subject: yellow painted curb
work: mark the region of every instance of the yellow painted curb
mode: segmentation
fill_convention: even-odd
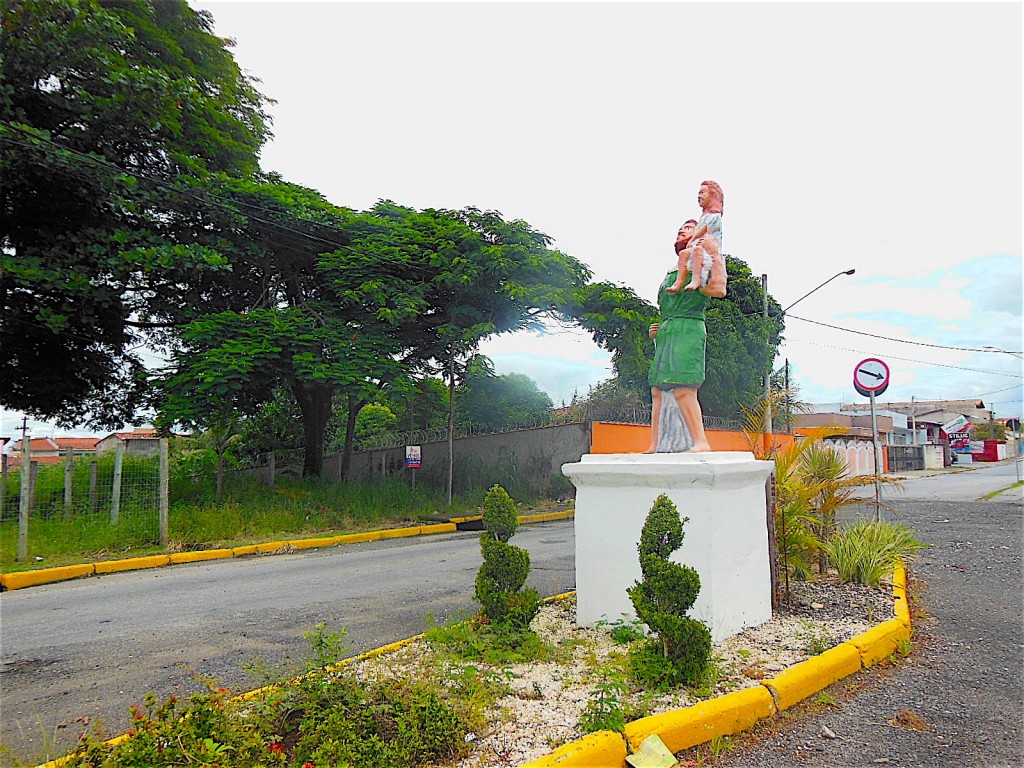
[[[784,670],[773,678],[762,680],[762,684],[774,693],[775,702],[780,712],[788,708],[837,681],[861,670],[862,666],[860,652],[853,644],[846,642]]]
[[[869,667],[890,656],[898,649],[901,643],[910,640],[910,628],[899,619],[893,618],[853,638],[849,642],[856,646],[861,656],[863,667]]]
[[[93,564],[77,564],[29,571],[0,574],[0,582],[7,591],[51,582],[76,578],[87,575],[92,575],[95,571]]]
[[[233,557],[233,551],[229,549],[212,549],[210,550],[200,550],[176,553],[170,554],[170,562],[174,564],[196,562],[217,559],[223,559]]]
[[[893,609],[895,618],[908,627],[911,625],[911,621],[907,591],[905,587],[893,586],[893,599],[894,597]]]
[[[524,516],[519,516],[518,519],[520,523],[542,522],[566,519],[574,517],[574,509],[569,511],[555,512]]]
[[[388,539],[408,537],[419,535],[421,531],[421,527],[417,526],[418,527],[408,527],[396,529],[385,529],[380,532],[380,539]]]
[[[97,574],[165,566],[171,563],[169,555],[155,555],[143,557],[133,558],[111,561],[103,561],[95,563],[94,567]]]
[[[256,545],[256,552],[264,554],[277,552],[279,550],[287,548],[291,542],[279,541],[275,542],[267,542]]]
[[[338,544],[343,544],[360,543],[379,540],[381,539],[381,531],[373,531],[371,532],[342,535],[338,537]]]
[[[457,525],[454,523],[441,523],[435,524],[421,526],[420,533],[425,535],[438,533],[453,532],[457,531]]]
[[[293,540],[287,542],[296,549],[307,549],[333,546],[339,544],[340,536],[307,539]]]
[[[246,545],[232,548],[233,556],[243,556],[255,554],[258,550],[258,545]]]
[[[896,588],[901,589],[905,592],[908,586],[906,573],[904,565],[900,562],[898,562],[894,570],[893,577],[893,587]]]
[[[520,766],[520,768],[592,768],[620,768],[626,765],[626,745],[621,735],[611,731],[599,731],[567,744],[548,755]]]
[[[748,729],[758,721],[776,714],[776,708],[771,695],[763,685],[733,692],[717,698],[700,702],[689,707],[643,718],[626,724],[625,733],[631,750],[636,751],[645,738],[656,733],[674,754],[717,737],[732,734]]]

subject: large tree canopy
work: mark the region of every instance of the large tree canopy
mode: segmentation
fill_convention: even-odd
[[[195,313],[196,304],[181,294],[202,273],[227,269],[228,262],[215,243],[204,237],[204,208],[195,190],[212,174],[249,175],[258,169],[258,150],[269,135],[263,97],[237,66],[224,40],[213,35],[210,15],[192,10],[184,0],[99,2],[84,0],[9,0],[0,9],[0,285],[0,345],[6,380],[0,396],[3,405],[69,423],[88,417],[94,424],[118,424],[130,417],[146,391],[141,362],[133,348],[161,340],[150,333]]]
[[[470,208],[461,211],[415,210],[384,201],[362,215],[333,207],[310,191],[276,181],[261,186],[249,185],[244,195],[263,195],[258,209],[265,212],[277,205],[296,218],[293,238],[259,228],[249,236],[261,256],[252,263],[263,264],[261,304],[244,312],[237,309],[198,318],[183,331],[183,344],[162,383],[165,420],[202,423],[229,406],[247,411],[270,397],[276,385],[289,385],[302,411],[306,451],[305,473],[315,475],[321,472],[325,433],[336,396],[346,396],[349,418],[345,453],[352,451],[356,413],[384,387],[399,387],[417,377],[441,370],[452,376],[485,336],[520,329],[564,299],[563,294],[585,283],[588,273],[579,261],[548,248],[549,239],[521,221],[505,221],[499,214]],[[308,228],[329,224],[318,236]],[[231,193],[237,198],[241,190],[237,184]]]
[[[536,425],[551,415],[553,405],[549,396],[539,388],[531,378],[523,374],[512,373],[497,376],[479,375],[467,377],[457,395],[460,423],[470,428],[477,427],[494,430]]]

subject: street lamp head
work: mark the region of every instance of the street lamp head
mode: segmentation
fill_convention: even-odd
[[[856,270],[852,268],[848,270],[837,273],[804,295],[782,310],[783,316],[790,309],[798,303],[812,294],[833,280],[842,275],[853,275]]]

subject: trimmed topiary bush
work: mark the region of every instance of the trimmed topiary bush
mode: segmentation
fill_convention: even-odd
[[[476,579],[476,598],[482,605],[484,615],[494,624],[517,630],[526,630],[540,607],[539,595],[535,589],[522,589],[530,570],[530,557],[527,551],[507,543],[518,527],[518,517],[515,503],[501,486],[495,485],[487,493],[484,501],[483,520],[485,530],[480,537],[483,562]]]
[[[628,593],[638,616],[658,637],[639,644],[630,653],[630,664],[634,677],[642,684],[662,690],[683,683],[691,685],[697,683],[706,669],[712,648],[711,633],[704,624],[687,616],[700,590],[700,577],[694,569],[668,560],[671,553],[680,547],[684,538],[683,527],[689,518],[680,519],[677,508],[666,495],[662,494],[656,500],[643,526],[638,549],[643,580],[629,589]]]

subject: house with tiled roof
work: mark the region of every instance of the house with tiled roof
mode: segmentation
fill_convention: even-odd
[[[56,464],[66,460],[68,449],[73,449],[73,458],[80,458],[95,455],[99,438],[91,437],[42,437],[29,439],[30,460],[39,464]],[[23,452],[23,440],[16,440],[10,446],[8,453],[8,466],[13,468],[20,465]]]
[[[136,428],[129,432],[119,432],[111,433],[97,442],[96,454],[102,454],[116,451],[120,445],[124,447],[125,455],[134,456],[158,456],[160,435],[157,430],[151,427]]]

